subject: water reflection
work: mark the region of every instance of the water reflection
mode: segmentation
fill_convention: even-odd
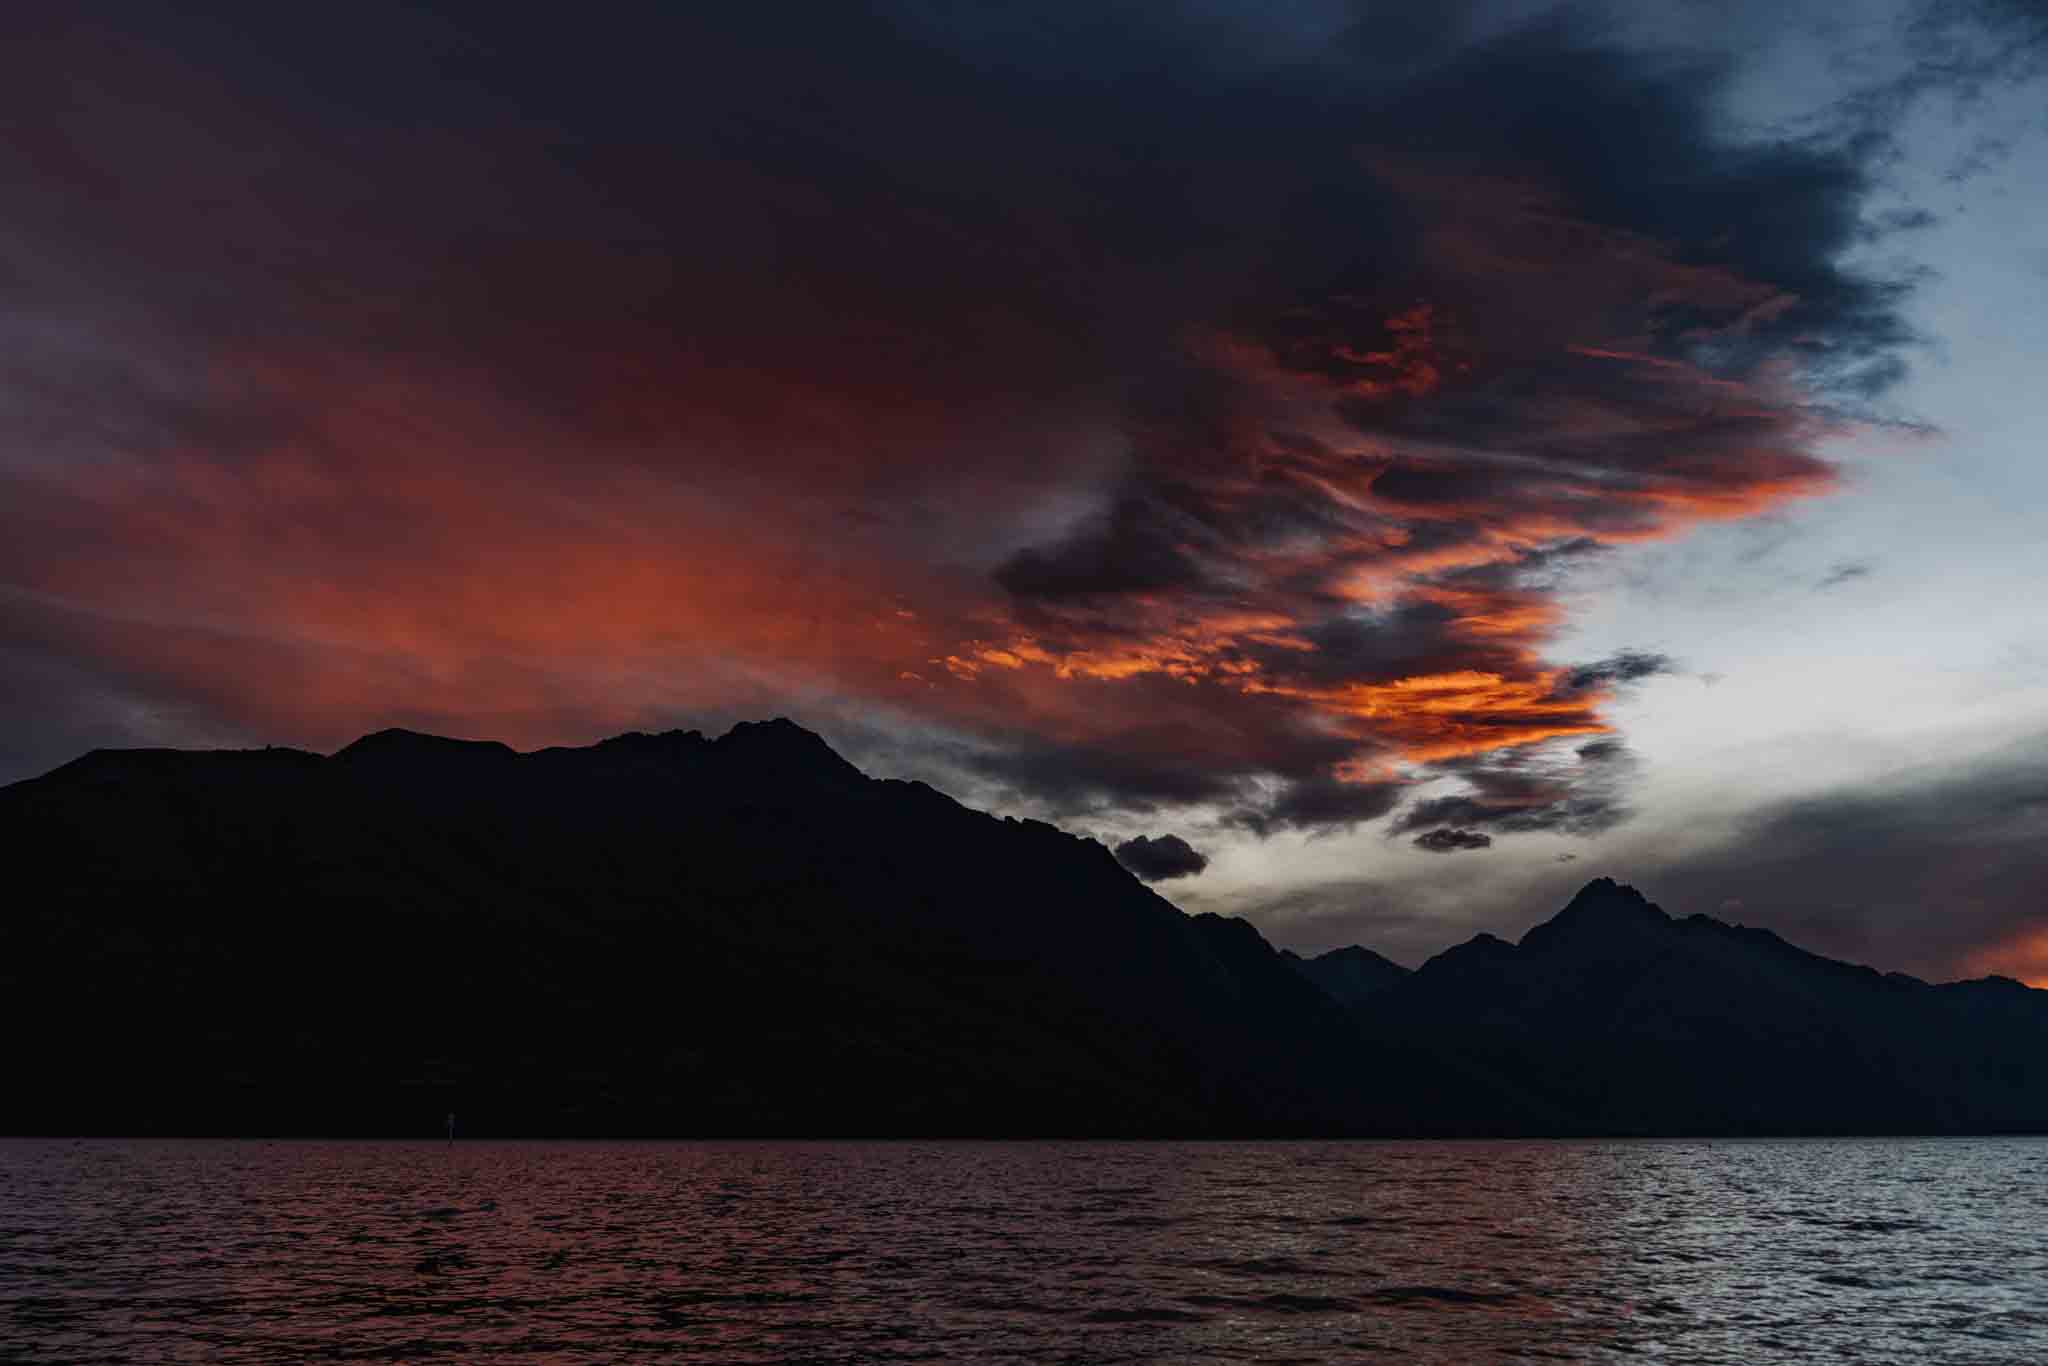
[[[189,1361],[520,1355],[595,1362],[637,1353],[734,1361],[1237,1361],[1401,1353],[1427,1360],[1661,1355],[1671,1360],[1744,1362],[1802,1351],[1898,1361],[2024,1361],[2048,1355],[2048,1141],[1078,1145],[650,1145],[9,1142],[0,1145],[0,1338],[17,1359],[136,1358]]]

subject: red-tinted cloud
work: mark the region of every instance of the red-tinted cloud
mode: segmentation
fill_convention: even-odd
[[[149,735],[157,707],[245,737],[330,745],[395,721],[530,745],[710,713],[796,711],[923,734],[931,761],[1060,807],[1205,804],[1248,827],[1346,824],[1387,814],[1417,770],[1603,733],[1605,703],[1629,673],[1553,657],[1564,575],[1582,558],[1827,492],[1815,386],[1897,349],[1892,294],[1837,267],[1863,188],[1852,156],[1738,146],[1713,132],[1710,90],[1551,26],[1431,54],[1405,75],[1339,45],[1333,79],[1203,65],[1190,34],[1119,29],[1057,52],[1063,79],[873,13],[821,9],[807,44],[745,18],[649,9],[615,31],[535,30],[451,5],[437,20],[381,14],[303,34],[251,9],[233,35],[147,19],[42,35],[13,58],[17,239],[1,608],[9,647],[149,702],[102,718],[109,739]],[[1770,235],[1726,221],[1740,204],[1769,205]]]
[[[2048,989],[2048,928],[2035,927],[2024,930],[2011,938],[1980,950],[1967,962],[1967,968],[1980,973],[2009,976],[2037,988]]]

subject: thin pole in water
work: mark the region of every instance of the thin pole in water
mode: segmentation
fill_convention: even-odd
[[[451,1148],[455,1130],[455,1116],[453,1112],[449,1112],[446,1118],[447,1141]]]

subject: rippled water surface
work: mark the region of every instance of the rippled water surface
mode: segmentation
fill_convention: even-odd
[[[2048,1361],[2048,1140],[1425,1144],[407,1144],[0,1141],[0,1358],[29,1361],[505,1358],[603,1362],[633,1355],[740,1362],[1175,1362],[1656,1357],[1682,1361],[1748,1362],[1805,1355],[1901,1362]]]

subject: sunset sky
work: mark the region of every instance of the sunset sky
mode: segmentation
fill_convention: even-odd
[[[1156,887],[1186,909],[1235,912],[1303,951],[1359,941],[1410,964],[1481,929],[1516,936],[1597,873],[1635,883],[1667,909],[1767,925],[1820,952],[1938,978],[2000,972],[2048,984],[2048,10],[2037,0],[1417,4],[1330,0],[1045,3],[180,5],[79,0],[0,16],[0,302],[0,782],[32,776],[95,746],[286,744],[325,750],[392,724],[534,746],[788,714],[866,768],[1108,840],[1176,836]]]

